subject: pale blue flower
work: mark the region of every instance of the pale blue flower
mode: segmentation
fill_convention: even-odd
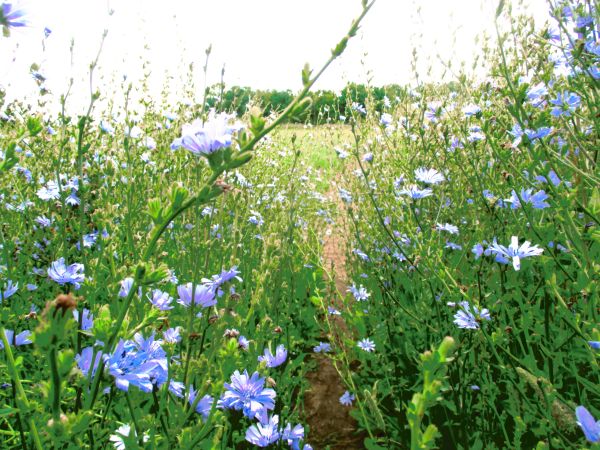
[[[349,287],[347,291],[348,292],[352,293],[352,294],[357,301],[364,301],[368,300],[371,294],[367,291],[367,290],[362,284],[358,287],[357,288],[355,284],[351,284],[353,285]]]
[[[355,396],[348,391],[345,391],[343,395],[339,398],[339,401],[342,405],[347,406],[352,406],[352,402],[355,400]]]
[[[204,395],[199,401],[196,406],[195,411],[200,414],[201,414],[204,420],[208,419],[214,400],[212,396],[208,395]],[[191,385],[189,392],[189,399],[188,401],[190,405],[193,405],[197,395],[197,391]]]
[[[265,380],[259,376],[258,372],[254,372],[250,378],[246,369],[243,374],[236,370],[231,377],[231,383],[224,383],[225,391],[219,401],[219,407],[237,410],[242,410],[245,415],[250,418],[254,418],[257,414],[263,410],[272,410],[275,405],[275,400],[276,394],[274,390],[269,388],[264,388],[264,384]]]
[[[341,312],[335,308],[331,306],[328,306],[328,313],[331,315],[341,315]]]
[[[480,127],[472,127],[469,131],[470,133],[467,138],[468,142],[472,142],[471,143],[480,141],[485,140],[486,137]]]
[[[427,188],[423,189],[420,188],[416,185],[410,185],[406,188],[402,189],[399,193],[401,195],[406,195],[413,199],[421,199],[432,195],[433,193],[432,189]]]
[[[162,348],[162,340],[154,340],[154,333],[146,340],[141,333],[135,333],[134,340],[120,341],[112,355],[104,355],[103,357],[110,374],[115,378],[115,384],[118,389],[127,391],[131,385],[136,386],[144,392],[151,392],[155,384],[158,388],[168,380],[168,366],[166,353]]]
[[[80,329],[83,331],[90,331],[93,327],[94,321],[94,317],[88,308],[84,308],[82,312],[81,322]],[[79,311],[74,308],[73,313],[74,320],[79,324]]]
[[[152,304],[156,308],[162,311],[173,309],[171,303],[174,299],[169,294],[158,289],[154,289],[151,294],[151,296],[149,292],[147,295],[148,299]]]
[[[476,243],[471,250],[471,252],[475,255],[475,259],[478,259],[483,255],[484,251],[483,245],[480,243]]]
[[[266,366],[270,368],[274,368],[280,366],[286,361],[287,357],[287,351],[282,343],[277,346],[275,355],[272,354],[270,348],[266,348],[264,351],[264,355],[258,357],[258,362],[265,362]]]
[[[251,426],[247,429],[245,437],[247,441],[259,447],[266,447],[273,443],[277,442],[280,438],[279,425],[279,418],[276,414],[268,418],[266,412],[257,424]]]
[[[445,112],[446,112],[442,105],[441,101],[433,101],[428,104],[426,109],[424,113],[424,117],[433,123],[435,123],[444,116]]]
[[[114,127],[108,122],[104,120],[101,120],[99,125],[101,130],[106,133],[110,135],[113,135],[115,131]]]
[[[578,406],[576,409],[576,413],[577,423],[581,428],[587,440],[592,443],[596,443],[600,442],[600,420],[596,421],[590,412],[583,406]]]
[[[120,282],[120,290],[118,296],[122,298],[124,298],[128,296],[131,289],[134,283],[134,279],[130,277],[127,277]]]
[[[544,209],[550,206],[546,201],[549,197],[543,190],[533,193],[533,189],[522,189],[520,193],[521,198],[524,203],[529,204],[536,209]],[[519,197],[513,189],[510,198],[506,199],[505,198],[505,202],[510,203],[512,209],[519,209],[522,205]]]
[[[364,106],[356,102],[353,102],[351,106],[352,110],[356,111],[364,115],[368,114]]]
[[[393,119],[392,115],[388,113],[384,113],[381,115],[380,122],[383,126],[387,127],[392,124]]]
[[[209,155],[219,150],[230,147],[233,142],[233,134],[241,128],[237,125],[233,126],[228,123],[234,116],[224,113],[217,114],[212,110],[206,122],[197,120],[190,124],[183,125],[181,145],[188,150],[196,155]]]
[[[43,227],[46,228],[52,225],[52,219],[45,217],[47,216],[41,215],[35,219],[35,222],[39,224]]]
[[[561,92],[563,93],[558,93],[556,98],[550,101],[556,107],[552,108],[551,114],[555,117],[559,117],[563,115],[569,117],[573,111],[581,105],[581,98],[577,94],[567,91]]]
[[[454,322],[459,328],[470,329],[478,329],[480,326],[480,320],[485,320],[490,321],[491,319],[488,309],[485,308],[480,310],[475,306],[471,306],[467,300],[459,303],[461,308],[454,316]]]
[[[445,231],[451,234],[455,234],[457,235],[459,234],[459,230],[457,226],[447,223],[443,224],[437,223],[435,229],[438,231]]]
[[[23,18],[24,14],[23,10],[16,9],[13,3],[7,3],[1,3],[0,14],[0,25],[5,28],[5,33],[8,34],[8,29],[12,28],[26,27],[27,23]]]
[[[488,250],[489,252],[507,260],[508,261],[512,260],[513,267],[516,271],[520,270],[520,263],[521,259],[534,256],[540,256],[544,250],[536,245],[532,246],[530,242],[526,241],[521,245],[519,247],[518,236],[511,236],[511,244],[507,247],[498,244],[495,240]]]
[[[600,350],[600,341],[588,341],[589,346],[593,349],[598,350]]]
[[[243,350],[248,350],[250,342],[245,336],[241,335],[240,335],[238,339],[238,346]]]
[[[304,439],[304,427],[300,424],[295,425],[292,429],[292,425],[288,423],[281,433],[281,440],[289,445],[292,450],[300,450],[299,445],[300,441]]]
[[[19,283],[13,283],[11,279],[7,280],[5,289],[2,293],[0,290],[0,303],[4,300],[8,299],[9,298],[16,293],[18,289]]]
[[[182,338],[180,332],[182,327],[178,326],[177,327],[168,329],[163,332],[163,337],[164,341],[171,344],[175,344],[180,342]]]
[[[369,338],[365,338],[365,339],[360,340],[357,344],[358,347],[363,350],[367,352],[371,352],[375,350],[375,343],[371,340]]]
[[[368,262],[370,259],[368,255],[366,253],[359,249],[354,249],[353,248],[352,253],[356,255],[362,260],[366,262]]]
[[[462,250],[462,246],[458,244],[448,241],[447,241],[445,245],[445,248],[448,248],[454,250]]]
[[[85,282],[84,268],[83,264],[76,263],[66,266],[64,258],[62,257],[51,264],[47,271],[49,277],[60,285],[71,284],[77,289],[79,289],[81,283]]]
[[[205,308],[216,304],[217,302],[216,295],[213,289],[203,284],[196,285],[194,288],[194,293],[192,296],[192,283],[188,283],[183,285],[178,286],[177,290],[179,295],[177,302],[187,307],[191,306],[193,300],[195,305],[200,305]]]
[[[11,346],[20,346],[30,344],[32,344],[32,342],[29,338],[32,334],[30,330],[26,330],[16,335],[15,335],[14,331],[9,329],[5,329],[5,336],[7,340]],[[4,344],[0,338],[0,349],[4,349]]]
[[[316,353],[327,353],[331,352],[332,348],[330,343],[323,342],[319,342],[318,346],[313,347],[313,351]]]
[[[37,196],[42,200],[46,201],[60,199],[60,189],[58,184],[54,181],[48,181],[46,185],[41,188],[37,191]]]
[[[444,176],[438,171],[435,169],[431,169],[419,168],[414,171],[416,180],[427,184],[431,184],[435,185],[440,183],[445,180]]]
[[[544,97],[548,92],[547,88],[543,82],[541,82],[533,86],[528,89],[526,94],[527,98],[534,107],[540,107],[544,105],[545,101]]]
[[[101,351],[96,350],[92,347],[87,347],[81,350],[81,354],[75,355],[75,360],[79,368],[86,377],[88,376],[90,368],[92,369],[92,376],[94,376],[97,369],[101,361],[103,355]],[[92,368],[92,358],[94,358],[94,363]]]
[[[463,106],[462,112],[464,113],[465,117],[471,117],[476,115],[481,112],[481,108],[478,106],[474,104],[470,104],[464,107]]]
[[[339,195],[341,200],[348,204],[352,203],[352,196],[350,192],[342,188],[339,188]]]

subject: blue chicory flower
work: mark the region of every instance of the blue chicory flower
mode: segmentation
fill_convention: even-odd
[[[355,400],[355,396],[348,391],[343,392],[345,393],[339,398],[340,405],[341,404],[345,406],[352,406],[352,402]]]
[[[93,314],[86,308],[84,308],[82,313],[81,320],[81,324],[80,329],[83,331],[90,331],[93,327]],[[79,323],[79,312],[77,309],[73,309],[73,314],[75,321]]]
[[[563,116],[569,117],[573,111],[581,105],[581,98],[577,94],[567,91],[561,92],[563,93],[558,93],[556,98],[550,101],[555,106],[551,112],[552,116],[557,117]]]
[[[401,195],[406,195],[413,199],[421,199],[432,195],[433,193],[432,189],[428,188],[422,189],[415,185],[410,185],[403,189],[398,193]]]
[[[219,407],[237,410],[242,410],[245,416],[253,419],[261,410],[272,410],[275,405],[276,392],[270,388],[264,388],[265,379],[260,377],[257,371],[250,377],[246,369],[243,374],[236,370],[231,377],[231,383],[224,383],[225,391],[219,401]]]
[[[488,309],[484,308],[480,310],[475,306],[471,306],[467,300],[459,303],[461,309],[454,316],[454,322],[459,328],[468,329],[479,329],[481,319],[487,320],[491,320],[490,314]]]
[[[368,300],[371,294],[367,291],[367,290],[362,284],[358,287],[357,288],[355,284],[351,284],[353,285],[349,287],[347,291],[348,292],[352,293],[352,294],[357,301],[364,301]]]
[[[26,330],[16,335],[13,330],[5,329],[5,336],[7,340],[11,346],[20,346],[25,345],[33,343],[29,338],[31,335],[31,330]],[[1,339],[0,342],[0,349],[4,349],[4,345]]]
[[[92,369],[92,374],[93,377],[102,359],[103,352],[96,350],[90,346],[82,349],[80,354],[76,355],[75,360],[79,368],[86,378],[89,374],[90,367]],[[94,363],[92,367],[92,358],[94,358]]]
[[[298,424],[293,427],[288,423],[281,433],[281,440],[289,445],[292,450],[300,450],[300,441],[304,439],[304,427],[300,424]]]
[[[9,298],[17,292],[19,284],[17,283],[13,283],[13,281],[9,279],[6,283],[6,286],[3,292],[0,289],[0,303],[4,300],[8,299]]]
[[[331,352],[332,348],[330,343],[323,342],[319,342],[318,346],[313,347],[313,351],[316,353],[326,353]]]
[[[520,270],[520,263],[521,259],[534,256],[539,256],[544,250],[536,245],[532,246],[530,242],[526,241],[521,245],[519,247],[518,236],[511,236],[511,244],[507,247],[498,244],[495,240],[488,250],[492,254],[494,254],[501,259],[496,261],[507,264],[511,259],[514,268],[516,271]]]
[[[367,338],[360,340],[357,344],[358,347],[363,350],[367,352],[371,352],[375,350],[375,344],[371,339]]]
[[[170,305],[173,299],[169,294],[158,289],[154,289],[151,294],[147,294],[149,300],[155,308],[159,309],[160,311],[164,311],[169,310],[174,308]]]
[[[443,175],[435,169],[418,168],[414,172],[417,180],[427,184],[431,184],[435,185],[440,183],[444,181],[445,179]]]
[[[281,365],[286,361],[287,357],[287,351],[282,343],[277,346],[275,355],[272,354],[270,348],[266,348],[264,351],[264,355],[259,356],[258,359],[259,362],[265,362],[267,367],[272,368],[277,367]]]
[[[117,388],[127,391],[130,385],[136,386],[144,392],[150,392],[156,384],[158,388],[168,380],[168,368],[166,352],[162,348],[162,340],[154,340],[154,333],[146,340],[141,333],[136,333],[133,340],[121,340],[112,354],[103,356],[105,362],[110,374],[114,377]]]
[[[84,264],[76,263],[72,264],[67,267],[64,258],[62,257],[51,264],[47,271],[49,277],[60,285],[71,284],[77,289],[79,289],[81,283],[85,282],[84,268]]]
[[[251,426],[247,429],[245,437],[247,441],[259,447],[266,447],[273,443],[277,442],[280,438],[279,425],[279,419],[278,415],[273,415],[269,417],[268,417],[266,413],[262,414],[258,423]]]
[[[596,443],[600,442],[600,420],[596,421],[590,412],[583,406],[578,406],[576,409],[576,414],[577,422],[583,431],[586,438],[589,442]]]
[[[200,414],[201,414],[204,420],[208,419],[214,401],[213,397],[207,394],[200,399],[196,405],[195,411]],[[190,405],[193,405],[197,395],[197,391],[191,386],[189,390],[189,397],[188,401]]]
[[[459,234],[459,230],[457,226],[447,223],[443,224],[437,223],[435,229],[438,231],[445,231],[451,234],[455,234],[457,235]]]
[[[199,284],[194,287],[194,293],[192,296],[192,283],[188,283],[183,285],[179,285],[177,289],[179,296],[177,302],[187,307],[191,306],[193,300],[195,305],[200,305],[205,308],[215,305],[217,301],[215,293],[211,287],[203,284]]]
[[[234,116],[224,113],[217,114],[212,110],[206,122],[197,120],[190,124],[183,125],[182,130],[181,145],[186,149],[196,155],[209,155],[219,150],[230,147],[233,142],[233,134],[242,128],[238,125],[230,125],[229,122]]]
[[[16,9],[12,3],[6,2],[8,3],[2,3],[0,9],[0,25],[4,27],[5,31],[5,35],[8,35],[10,28],[16,28],[23,27],[27,26],[27,22],[23,18],[24,14],[23,10]]]
[[[175,344],[180,342],[182,338],[180,332],[182,327],[178,326],[177,327],[168,329],[163,332],[163,337],[164,341],[170,344]]]

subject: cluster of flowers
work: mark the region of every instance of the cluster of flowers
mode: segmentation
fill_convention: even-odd
[[[210,278],[203,278],[200,283],[194,285],[190,282],[182,284],[177,287],[178,298],[177,302],[185,307],[189,307],[193,304],[205,308],[213,306],[217,303],[217,298],[222,296],[224,293],[222,289],[223,285],[233,280],[242,281],[236,266],[233,266],[231,269],[222,271],[221,273]],[[171,303],[174,299],[170,294],[159,289],[155,289],[147,294],[147,298],[152,305],[159,310],[164,311],[172,309]],[[129,294],[134,282],[133,278],[127,277],[121,283],[121,288],[119,292],[119,297],[127,297]],[[139,291],[137,295],[141,295]]]
[[[278,414],[269,415],[269,411],[275,408],[276,393],[273,388],[265,388],[265,380],[256,371],[250,376],[246,370],[242,373],[235,371],[229,383],[224,383],[225,391],[218,402],[218,407],[240,411],[251,420],[257,419],[257,423],[252,425],[247,429],[245,437],[248,442],[260,447],[266,447],[280,441],[287,444],[294,450],[300,450],[300,444],[304,439],[304,428],[300,424],[293,426],[289,423],[284,427],[280,427]],[[303,450],[313,450],[310,445],[304,443]]]

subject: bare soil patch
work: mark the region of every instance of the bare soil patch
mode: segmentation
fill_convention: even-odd
[[[305,403],[306,419],[310,429],[310,441],[316,450],[326,448],[351,450],[364,448],[363,443],[363,437],[357,433],[357,424],[355,419],[350,416],[351,407],[341,405],[339,399],[346,389],[331,360],[324,356],[315,356],[317,364],[317,369],[306,376],[312,387],[305,393]],[[340,213],[340,217],[332,227],[332,233],[325,238],[323,253],[324,262],[334,279],[335,289],[328,293],[327,303],[337,308],[343,305],[338,293],[345,293],[348,284],[346,269],[346,246],[348,228],[344,216]],[[339,316],[333,316],[332,320],[336,335],[327,337],[332,341],[341,342],[340,335],[348,332],[344,322]],[[337,189],[334,185],[327,195],[331,199],[336,202],[339,212],[344,208],[337,194]]]

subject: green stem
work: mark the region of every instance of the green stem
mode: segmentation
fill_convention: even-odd
[[[3,344],[8,368],[16,388],[17,394],[17,405],[19,409],[24,415],[29,417],[28,421],[33,439],[34,447],[38,450],[42,450],[42,446],[41,442],[34,419],[34,415],[31,411],[30,405],[22,385],[15,362],[10,344],[6,336],[4,327],[0,325],[0,338]]]
[[[139,445],[142,446],[143,444],[143,438],[137,419],[135,414],[135,410],[132,402],[130,394],[127,390],[126,394],[126,398],[131,417],[133,422],[136,435],[137,436]]]
[[[51,373],[52,391],[52,410],[53,420],[57,423],[60,419],[61,412],[60,405],[60,390],[61,384],[60,377],[58,369],[56,345],[58,345],[54,341],[48,355],[50,362]]]

